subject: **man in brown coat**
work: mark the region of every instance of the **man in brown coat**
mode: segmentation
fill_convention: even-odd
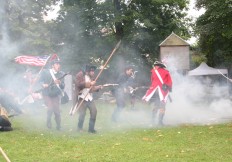
[[[88,108],[90,112],[89,127],[88,132],[91,133],[96,133],[95,126],[96,118],[97,114],[97,110],[93,99],[93,95],[92,93],[99,90],[100,89],[102,89],[102,86],[95,86],[96,82],[94,80],[94,73],[96,69],[96,66],[86,65],[85,68],[78,72],[76,76],[75,83],[75,90],[77,98],[78,103],[82,102],[82,103],[78,111],[79,112],[78,131],[81,132],[83,131],[83,126],[85,118],[86,113],[86,109]],[[82,101],[84,99],[83,103]]]

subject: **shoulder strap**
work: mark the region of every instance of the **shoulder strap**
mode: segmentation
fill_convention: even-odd
[[[163,80],[160,75],[157,69],[155,69],[155,72],[159,79],[162,84],[164,83]]]
[[[56,79],[56,78],[52,70],[53,69],[49,69],[49,71],[53,79],[54,82]],[[62,94],[62,96],[64,96],[64,92],[63,91],[60,87],[59,84],[56,84],[56,85],[61,92]]]

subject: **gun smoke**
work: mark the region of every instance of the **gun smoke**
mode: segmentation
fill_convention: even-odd
[[[176,126],[184,124],[191,124],[198,125],[222,123],[232,119],[232,113],[230,97],[227,93],[228,91],[227,82],[222,82],[208,85],[202,82],[201,78],[194,78],[177,73],[174,65],[179,61],[174,59],[169,59],[168,69],[169,69],[173,79],[173,91],[171,95],[173,102],[168,102],[164,119],[164,123],[169,126]],[[0,51],[1,55],[0,64],[0,75],[5,77],[1,82],[0,87],[9,88],[14,91],[20,91],[24,85],[17,79],[22,77],[26,67],[22,65],[15,65],[11,60],[19,54],[19,50],[20,44],[11,43],[7,33],[7,25],[4,19],[4,5],[0,5]],[[96,129],[104,127],[104,122],[98,123],[101,120],[110,123],[106,129],[112,129],[116,128],[120,125],[119,129],[140,128],[147,128],[151,126],[151,112],[153,107],[152,103],[148,104],[141,101],[142,96],[136,96],[135,109],[137,110],[131,111],[129,103],[125,109],[124,109],[121,115],[121,123],[114,124],[110,122],[110,117],[111,113],[116,106],[115,104],[111,104],[110,109],[105,112],[108,116],[101,115],[104,119],[97,119]],[[29,110],[28,114],[24,114],[23,117],[27,116],[27,120],[30,121],[30,124],[36,126],[29,129],[37,129],[37,123],[45,123],[46,113],[46,109],[42,104],[37,106],[30,104],[32,105],[27,105]],[[150,77],[149,74],[149,67],[145,66],[137,67],[135,81],[139,81],[138,86],[149,86]],[[71,118],[64,110],[62,119],[65,129],[76,129],[77,118]],[[122,65],[122,60],[125,60],[123,56],[117,56],[114,61],[109,67],[115,71],[123,69],[124,64],[128,64],[128,62],[134,62],[134,60],[124,61]],[[98,82],[102,83],[108,83],[114,80],[115,75],[107,72]],[[73,62],[66,62],[75,68],[79,68],[85,63],[77,60],[68,60]],[[65,47],[62,53],[72,53],[71,49]],[[67,29],[67,32],[72,33],[72,31],[77,29]],[[101,104],[98,104],[96,108],[101,109]],[[24,121],[25,129],[28,121]],[[214,80],[208,79],[207,82],[211,82]],[[146,93],[144,88],[142,93]],[[13,66],[14,67],[9,69],[9,66]],[[70,105],[66,106],[71,108],[71,103]],[[204,77],[203,81],[207,81]],[[133,50],[129,51],[133,53]]]
[[[231,101],[229,94],[229,83],[220,74],[216,76],[199,76],[193,77],[186,75],[181,74],[176,71],[175,65],[178,61],[173,58],[169,58],[167,68],[170,72],[172,76],[173,80],[173,92],[170,94],[172,98],[172,102],[168,101],[166,108],[166,113],[164,119],[164,123],[168,126],[176,126],[186,124],[200,125],[211,124],[216,124],[231,121],[232,117]],[[129,123],[133,123],[133,126],[137,125],[141,127],[148,126],[150,127],[149,123],[151,123],[151,113],[153,106],[152,102],[150,105],[143,103],[142,105],[137,103],[137,108],[139,108],[139,111],[130,113],[126,112],[124,115],[124,119]],[[217,77],[217,79],[214,78]]]

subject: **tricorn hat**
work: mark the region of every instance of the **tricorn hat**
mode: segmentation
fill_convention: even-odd
[[[97,67],[93,65],[86,65],[85,68],[85,72],[95,71]]]
[[[56,63],[60,64],[61,63],[60,59],[56,59],[51,61],[51,65],[54,65]]]
[[[127,65],[125,68],[125,70],[129,70],[130,69],[134,70],[135,68],[135,66],[133,65]]]
[[[158,66],[162,68],[166,68],[166,65],[163,63],[159,61],[155,61],[154,64],[154,66]]]

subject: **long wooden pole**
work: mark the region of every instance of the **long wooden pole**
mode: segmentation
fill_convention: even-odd
[[[95,83],[97,81],[100,76],[110,60],[116,51],[119,47],[121,43],[121,39],[116,45],[114,49],[112,51],[110,55],[107,60],[98,74],[95,79]],[[78,100],[76,103],[74,107],[72,108],[71,109],[69,113],[71,115],[75,114],[75,112],[79,110],[80,107],[84,101],[86,97],[90,91],[93,87],[92,85],[89,89],[88,93],[86,93],[85,97],[82,99],[80,103],[78,103]]]
[[[100,71],[95,79],[95,81],[97,81],[103,71],[112,57],[116,51],[119,47],[121,42],[121,39],[116,45],[115,47],[111,53],[109,57],[103,66],[103,67]]]
[[[0,151],[4,157],[7,162],[11,162],[7,155],[6,154],[0,146]]]

